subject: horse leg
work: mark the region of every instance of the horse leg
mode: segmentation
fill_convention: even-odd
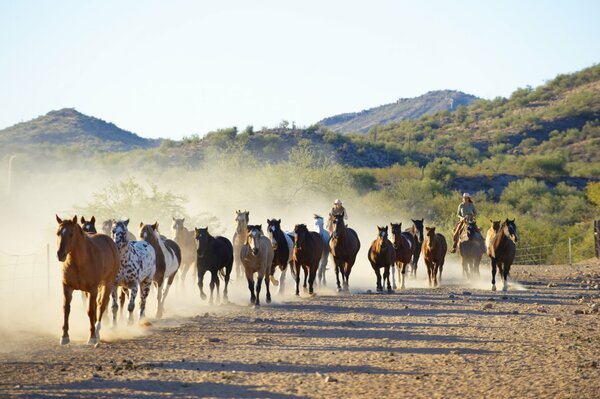
[[[204,268],[198,272],[198,280],[197,284],[199,288],[200,292],[200,296],[202,300],[205,300],[207,297],[203,290],[203,282],[204,276],[206,272],[206,268],[205,270]]]
[[[129,290],[125,287],[121,287],[120,289],[119,302],[119,316],[121,320],[123,319],[123,315],[125,299],[129,294]]]
[[[215,279],[219,277],[216,276],[217,271],[215,270],[211,270],[211,280],[209,284],[210,290],[209,305],[212,305],[213,303],[213,295],[214,289],[216,285]]]
[[[340,283],[339,275],[341,270],[341,261],[337,259],[334,258],[335,266],[335,272],[336,276],[337,288],[338,292],[341,292],[342,290]]]
[[[438,286],[441,285],[442,279],[443,266],[444,266],[443,262],[438,264]]]
[[[271,303],[270,285],[270,282],[268,278],[265,278],[266,294],[266,301],[267,303]]]
[[[128,319],[128,324],[130,325],[132,324],[134,320],[133,313],[135,306],[135,299],[137,295],[138,288],[138,284],[137,283],[132,287],[131,291],[130,300],[128,306],[128,314],[129,312]]]
[[[261,289],[263,277],[259,275],[257,279],[256,288],[256,295],[255,306],[257,309],[260,305],[260,301],[259,297]]]
[[[224,280],[225,280],[223,296],[223,303],[228,303],[228,286],[232,269],[232,264],[228,264],[226,267]]]
[[[251,295],[251,299],[250,300],[251,304],[256,304],[257,298],[255,295],[254,290],[254,283],[253,278],[249,277],[247,277],[248,285],[249,290]]]
[[[285,282],[287,271],[287,267],[285,267],[285,268],[281,270],[281,272],[279,280],[279,287],[278,294],[280,295],[284,294],[285,288]]]
[[[296,261],[295,263],[294,261],[294,267],[293,265],[296,284],[296,296],[299,296],[299,291],[300,273],[299,266]]]
[[[114,329],[117,325],[117,317],[118,305],[117,294],[117,290],[118,286],[114,285],[111,291],[112,303],[113,327]]]
[[[508,290],[508,277],[510,266],[510,265],[505,263],[503,266],[503,292],[507,292]]]
[[[429,262],[426,263],[427,268],[429,285],[430,288],[433,287],[433,277],[434,267],[433,263]]]
[[[492,271],[492,291],[496,291],[496,283],[495,279],[496,273],[497,264],[495,258],[491,258],[491,262],[492,268],[491,273]]]
[[[215,272],[216,296],[216,303],[219,304],[220,304],[220,285],[219,272],[217,269]]]
[[[396,283],[396,272],[397,268],[394,262],[391,266],[391,270],[392,284],[394,290],[397,288]]]
[[[348,262],[345,264],[344,277],[344,291],[349,291],[349,276],[351,271],[352,265],[351,266]]]
[[[147,279],[140,282],[140,320],[144,319],[145,317],[145,310],[147,298],[149,294],[151,285],[151,278],[147,278]]]
[[[318,263],[315,264],[310,266],[308,270],[309,270],[310,275],[309,276],[309,293],[310,295],[314,295],[314,283],[316,278],[317,272],[319,265]]]
[[[70,344],[70,340],[68,332],[69,328],[69,319],[73,289],[63,283],[63,295],[64,299],[63,308],[63,318],[64,316],[62,331],[63,329],[63,334],[60,343],[62,345]]]
[[[373,265],[373,268],[376,275],[376,291],[379,292],[383,291],[383,289],[381,283],[381,274],[378,266],[377,265]]]
[[[384,268],[384,272],[383,277],[384,283],[387,282],[387,292],[390,293],[392,292],[392,287],[390,281],[390,265],[386,265]]]
[[[96,345],[98,342],[98,338],[96,332],[97,305],[98,288],[95,288],[90,291],[88,301],[88,314],[90,325],[90,337],[88,341],[88,345]]]
[[[156,281],[155,286],[157,289],[157,301],[156,318],[159,319],[161,318],[163,313],[162,304],[162,292],[163,280],[159,281],[161,282],[157,282]]]
[[[303,291],[306,292],[307,290],[307,282],[309,274],[308,266],[304,265],[302,267],[304,274]]]
[[[97,310],[96,335],[98,342],[100,341],[100,337],[101,323],[106,310],[110,299],[110,293],[112,292],[113,284],[108,284],[103,287],[101,296],[99,301],[97,302],[99,306]]]
[[[401,269],[399,266],[398,269],[399,276],[400,282],[400,288],[401,290],[405,289],[405,281],[406,277],[407,263],[402,263]]]

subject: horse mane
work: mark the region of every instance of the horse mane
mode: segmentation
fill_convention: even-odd
[[[494,241],[493,245],[494,249],[497,249],[500,245],[504,237],[506,237],[505,232],[504,234],[504,229],[507,225],[505,220],[500,226],[494,237]]]

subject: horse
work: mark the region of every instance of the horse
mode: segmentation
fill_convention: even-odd
[[[287,266],[292,260],[293,242],[293,238],[289,235],[283,232],[280,227],[281,219],[267,219],[267,233],[272,245],[274,251],[274,255],[269,276],[273,285],[279,285],[279,294],[283,294],[285,289],[285,281]],[[281,271],[279,282],[273,277],[278,266]]]
[[[139,235],[141,239],[148,242],[153,248],[156,254],[156,271],[154,277],[154,282],[157,289],[157,305],[156,318],[161,318],[164,310],[164,303],[168,294],[171,285],[181,263],[181,251],[178,245],[173,240],[165,239],[158,233],[158,221],[151,225],[140,222],[140,230]],[[167,285],[163,294],[163,284],[165,279],[167,279]]]
[[[234,257],[232,244],[227,238],[220,236],[213,237],[208,231],[208,227],[204,228],[195,228],[195,239],[198,243],[196,264],[198,280],[198,285],[200,292],[201,299],[206,299],[203,289],[203,277],[208,270],[211,274],[209,304],[213,304],[213,292],[216,285],[217,290],[217,304],[220,300],[219,295],[220,284],[219,273],[224,277],[225,284],[223,294],[224,303],[228,303],[228,286],[232,270]]]
[[[87,344],[98,345],[100,337],[101,321],[107,306],[116,276],[119,270],[120,265],[117,247],[110,237],[103,234],[87,235],[78,224],[76,215],[72,220],[63,220],[56,214],[56,220],[58,224],[57,237],[57,257],[59,261],[63,262],[62,279],[64,302],[63,309],[64,319],[63,323],[61,345],[69,344],[70,340],[68,332],[69,324],[70,307],[73,290],[80,290],[89,293],[88,312],[90,327],[90,337]],[[103,286],[99,298],[98,297],[100,286]]]
[[[327,286],[326,275],[327,265],[329,257],[329,246],[330,234],[324,226],[324,220],[321,216],[314,214],[315,226],[317,229],[323,240],[324,245],[323,248],[323,253],[321,257],[317,274],[318,278],[319,285]]]
[[[92,216],[90,220],[88,221],[85,220],[85,217],[82,216],[80,220],[80,224],[82,228],[86,233],[93,234],[97,234],[97,231],[95,225],[95,220],[96,222],[95,216]],[[106,234],[109,235],[111,234]]]
[[[496,291],[495,279],[497,267],[499,269],[501,277],[503,281],[503,290],[505,293],[508,289],[508,285],[507,280],[510,272],[510,268],[514,260],[516,252],[516,244],[519,238],[514,218],[513,220],[506,219],[499,228],[494,238],[493,246],[494,256],[490,257],[492,266],[492,291]]]
[[[234,258],[236,273],[236,277],[240,277],[242,273],[242,262],[240,256],[240,251],[242,247],[246,244],[247,238],[247,228],[249,221],[249,211],[243,211],[237,210],[235,220],[237,224],[236,226],[236,230],[233,236],[232,243],[234,250]]]
[[[334,217],[333,222],[334,226],[331,238],[329,242],[329,249],[334,260],[338,292],[342,292],[342,287],[340,284],[339,273],[342,273],[343,291],[349,291],[349,276],[357,255],[360,249],[360,241],[356,232],[352,229],[346,226],[343,213]]]
[[[272,264],[274,253],[270,240],[262,234],[262,225],[247,225],[246,243],[241,247],[240,256],[248,283],[248,287],[251,295],[251,303],[257,307],[261,306],[259,296],[263,279],[265,279],[266,291],[266,302],[270,304],[271,298],[269,284],[269,278],[270,268]],[[254,289],[254,281],[253,276],[255,272],[258,275],[256,285],[256,295]]]
[[[129,241],[128,236],[128,229],[129,219],[123,221],[119,221],[115,223],[112,231],[114,239],[120,255],[120,269],[115,279],[115,283],[112,290],[112,302],[113,324],[116,325],[118,304],[117,303],[117,286],[124,287],[131,291],[128,307],[129,317],[128,322],[133,323],[133,311],[135,307],[135,300],[139,286],[140,292],[140,320],[145,317],[145,311],[146,301],[156,270],[156,254],[154,249],[147,241]],[[124,298],[122,294],[121,299],[121,310],[123,307]]]
[[[476,222],[473,220],[468,222],[459,239],[458,247],[458,251],[461,258],[463,271],[463,276],[471,279],[475,277],[479,276],[479,266],[483,255],[486,251],[484,241],[479,232]]]
[[[388,293],[392,293],[392,288],[389,276],[390,272],[390,268],[394,263],[396,259],[396,255],[394,247],[388,238],[388,226],[383,227],[377,226],[378,230],[378,236],[372,243],[369,250],[368,257],[377,279],[376,288],[378,292],[383,292],[383,287],[381,279],[380,269],[384,267],[383,279],[383,283],[387,282],[387,289]]]
[[[193,270],[193,266],[197,259],[197,248],[195,234],[184,226],[185,218],[177,219],[173,217],[172,220],[172,224],[173,240],[180,246],[182,257],[180,268],[180,285],[183,286],[186,276],[190,269]]]
[[[323,241],[321,235],[316,232],[309,232],[305,224],[297,224],[294,229],[294,246],[293,250],[292,263],[296,281],[296,295],[299,296],[300,268],[304,270],[305,277],[304,288],[306,288],[306,280],[308,275],[308,290],[310,295],[314,294],[314,283],[319,265],[320,260],[323,253]]]
[[[405,278],[407,267],[410,263],[414,253],[415,243],[415,237],[412,232],[402,232],[402,223],[390,223],[390,225],[392,236],[392,241],[395,252],[395,258],[392,264],[391,269],[393,288],[396,289],[396,281],[395,277],[397,269],[399,277],[401,290],[405,288]]]
[[[411,270],[410,274],[412,278],[416,278],[417,268],[423,242],[424,238],[423,229],[423,223],[424,219],[417,220],[411,219],[413,225],[409,228],[404,231],[413,234],[415,244],[411,264]]]
[[[103,233],[110,236],[112,231],[113,225],[115,222],[115,220],[114,219],[111,219],[103,221],[101,230],[102,228]]]
[[[447,245],[445,237],[440,233],[435,233],[436,227],[425,227],[426,233],[422,248],[423,257],[427,267],[429,283],[429,287],[438,287],[441,282],[441,277],[447,249]]]
[[[494,241],[497,233],[500,228],[501,222],[499,221],[494,221],[490,219],[491,225],[486,234],[485,242],[487,255],[491,258],[495,256],[494,251]]]

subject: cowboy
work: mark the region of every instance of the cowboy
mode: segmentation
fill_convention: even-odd
[[[348,213],[340,199],[336,199],[334,202],[334,205],[329,214],[329,220],[328,218],[327,228],[329,232],[332,232],[333,228],[333,220],[335,216],[342,215],[343,213],[344,220],[348,220]]]
[[[462,196],[462,203],[458,205],[457,214],[459,221],[453,231],[453,246],[450,252],[455,253],[459,238],[462,232],[464,227],[469,220],[474,220],[477,214],[474,204],[471,198],[470,194],[465,192]]]

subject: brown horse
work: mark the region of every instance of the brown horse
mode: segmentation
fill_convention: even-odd
[[[271,298],[269,282],[270,270],[273,261],[274,253],[270,240],[262,234],[262,225],[249,225],[246,227],[247,233],[246,241],[240,251],[240,258],[243,264],[244,269],[251,297],[251,303],[258,307],[260,306],[260,294],[263,278],[266,286],[266,302],[270,304]],[[254,273],[257,273],[256,292],[254,282]]]
[[[194,232],[189,230],[184,226],[185,218],[180,219],[172,217],[172,227],[173,239],[179,246],[181,250],[181,256],[182,256],[179,275],[180,273],[179,280],[180,286],[183,286],[187,273],[191,270],[195,270],[194,264],[196,264],[197,252],[196,254],[197,248],[196,241]]]
[[[404,231],[413,234],[415,244],[411,264],[411,270],[410,274],[412,278],[416,278],[418,263],[421,254],[421,250],[424,239],[423,227],[423,223],[424,219],[411,219],[414,225]]]
[[[384,267],[383,279],[383,283],[387,282],[387,289],[388,293],[392,293],[392,288],[389,277],[390,271],[390,267],[394,264],[396,257],[395,249],[392,243],[388,238],[388,226],[383,227],[377,226],[378,230],[378,236],[372,243],[369,250],[368,258],[377,277],[376,288],[378,292],[383,292],[382,277],[379,270]]]
[[[429,282],[430,287],[438,287],[441,282],[441,277],[447,249],[447,245],[445,237],[441,234],[435,232],[436,227],[425,227],[426,232],[422,249],[423,257],[427,267]]]
[[[458,248],[458,252],[461,258],[463,273],[463,277],[471,279],[479,276],[479,266],[483,255],[486,251],[484,241],[474,220],[466,221],[466,225],[462,233],[459,238]]]
[[[395,260],[392,266],[392,274],[393,288],[396,289],[395,279],[396,269],[397,269],[399,276],[401,289],[405,289],[405,276],[407,268],[414,254],[415,245],[415,235],[410,232],[402,232],[402,224],[400,223],[396,224],[390,223],[393,244],[395,252]]]
[[[232,239],[232,243],[234,251],[234,261],[236,273],[236,277],[239,278],[242,276],[243,268],[242,261],[240,255],[240,250],[246,243],[248,231],[247,228],[249,221],[249,211],[243,211],[237,210],[235,219],[236,225],[236,230],[234,234]]]
[[[334,260],[338,292],[342,291],[342,287],[340,284],[339,273],[342,272],[343,288],[344,291],[349,291],[349,277],[357,255],[360,249],[360,241],[356,232],[352,229],[347,227],[344,221],[344,213],[334,216],[333,223],[333,231],[329,243],[329,248]]]
[[[492,267],[492,291],[496,291],[495,279],[497,267],[499,269],[501,277],[503,281],[503,290],[505,293],[508,289],[508,285],[507,280],[510,272],[510,268],[514,260],[516,252],[516,244],[519,239],[517,231],[517,227],[514,219],[512,220],[506,219],[499,228],[494,238],[493,247],[494,257],[490,256]]]
[[[324,244],[320,234],[316,232],[309,232],[306,225],[302,224],[297,224],[294,229],[294,245],[292,257],[292,265],[293,271],[296,281],[296,295],[299,295],[300,267],[304,270],[306,282],[306,275],[309,275],[308,282],[309,295],[314,293],[314,282],[323,252],[323,248]]]
[[[62,279],[64,302],[64,314],[63,333],[61,341],[62,345],[68,344],[70,340],[68,332],[69,328],[69,322],[70,306],[73,290],[80,290],[89,293],[88,314],[90,325],[90,336],[88,344],[95,345],[99,343],[102,316],[106,310],[115,279],[120,267],[120,262],[117,247],[110,237],[103,234],[87,235],[77,223],[76,215],[72,220],[63,220],[56,215],[58,224],[57,237],[57,259],[63,263]],[[98,294],[101,287],[101,293],[98,299]]]

